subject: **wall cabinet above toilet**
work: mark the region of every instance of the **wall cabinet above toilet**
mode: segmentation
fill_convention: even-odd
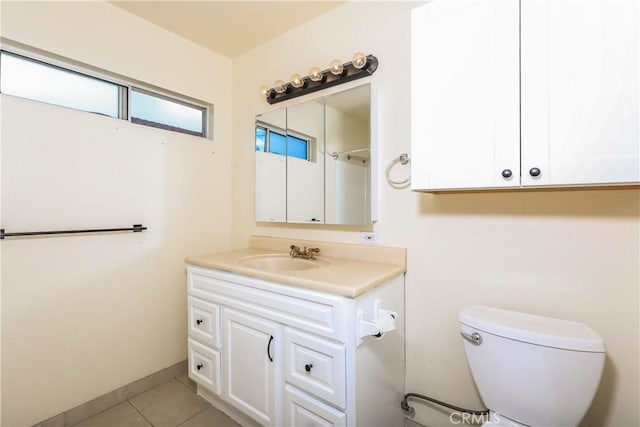
[[[636,184],[640,183],[639,44],[639,2],[632,0],[611,1],[545,0],[435,0],[414,10],[412,17],[412,189],[422,191]]]

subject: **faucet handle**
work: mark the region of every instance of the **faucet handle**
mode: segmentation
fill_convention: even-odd
[[[290,256],[295,258],[300,253],[300,249],[299,247],[295,245],[291,245],[290,248],[291,249],[289,253]]]
[[[309,252],[310,252],[317,254],[321,252],[320,248],[309,248]]]

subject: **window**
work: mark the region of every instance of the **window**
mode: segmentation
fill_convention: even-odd
[[[130,101],[131,109],[131,122],[199,136],[205,136],[206,108],[188,104],[147,92],[132,88]]]
[[[299,158],[305,160],[310,160],[310,147],[312,143],[311,138],[298,134],[295,136],[290,133],[286,135],[284,130],[272,128],[267,125],[260,124],[256,125],[255,142],[256,151],[265,152],[270,152],[276,154]]]
[[[187,134],[206,137],[209,114],[209,108],[203,105],[199,105],[184,100],[163,95],[144,89],[134,88],[125,84],[120,84],[9,52],[2,50],[0,54],[0,93],[127,120],[135,123]]]
[[[116,84],[13,54],[2,51],[0,55],[0,92],[7,94],[29,99],[114,117],[121,117],[120,104],[120,86]]]
[[[308,160],[308,141],[291,135],[287,136],[288,148],[288,155],[294,157],[302,159]]]
[[[266,128],[258,126],[256,126],[256,135],[255,137],[256,151],[265,152],[266,138],[267,132]]]
[[[268,151],[276,154],[285,155],[287,154],[287,140],[285,135],[274,131],[270,131],[268,135],[269,135],[268,140]]]

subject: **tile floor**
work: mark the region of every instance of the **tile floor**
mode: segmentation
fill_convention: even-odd
[[[201,397],[196,395],[195,383],[184,374],[131,398],[77,424],[73,427],[228,427],[242,427],[230,418],[213,407]],[[409,419],[405,419],[404,427],[421,427],[423,426]]]
[[[181,375],[102,412],[75,425],[79,427],[178,427],[240,427],[234,421],[213,407],[201,397],[196,395],[194,383],[185,375]]]

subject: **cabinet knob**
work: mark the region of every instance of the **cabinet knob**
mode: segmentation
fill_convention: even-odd
[[[200,325],[203,321],[204,320],[198,319],[196,321],[197,326],[198,325]]]
[[[534,177],[538,177],[541,173],[541,171],[539,168],[535,167],[533,168],[531,168],[529,172],[530,176]]]
[[[503,178],[508,179],[512,177],[512,171],[509,169],[504,169],[501,174]]]
[[[200,370],[203,366],[203,364],[197,364],[196,368],[198,369],[196,370]]]
[[[312,370],[313,366],[313,364],[305,364],[305,370],[306,372],[310,372]]]

